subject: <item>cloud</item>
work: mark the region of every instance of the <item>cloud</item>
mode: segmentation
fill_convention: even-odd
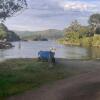
[[[32,3],[32,0],[29,0],[28,4],[29,6],[28,5],[29,9],[38,10],[43,10],[41,11],[46,10],[53,10],[51,9],[56,10],[60,10],[60,7],[58,3],[58,0],[34,0]]]
[[[51,28],[63,29],[64,28],[74,20],[76,19],[80,21],[82,24],[86,24],[88,19],[91,14],[95,13],[99,13],[100,6],[100,1],[98,0],[27,0],[28,4],[28,9],[21,14],[15,17],[14,17],[7,19],[6,24],[10,29],[25,30],[41,30]]]
[[[97,5],[90,3],[90,4],[87,2],[73,1],[75,2],[67,2],[63,4],[64,9],[67,10],[73,10],[86,11],[90,11],[91,9],[91,11],[97,7]]]

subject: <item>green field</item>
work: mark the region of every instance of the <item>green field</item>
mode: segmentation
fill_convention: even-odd
[[[0,65],[0,100],[2,100],[6,97],[13,95],[18,94],[31,89],[35,89],[40,87],[41,85],[48,84],[52,83],[53,81],[63,79],[76,74],[76,73],[77,72],[73,71],[65,66],[60,65],[62,64],[57,64],[55,65],[51,68],[47,62],[40,62],[35,59],[15,59],[13,60],[8,60],[4,62],[1,62]]]

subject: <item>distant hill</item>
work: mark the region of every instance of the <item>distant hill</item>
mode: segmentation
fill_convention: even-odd
[[[43,38],[52,39],[56,39],[60,38],[64,36],[64,34],[63,30],[49,29],[50,30],[38,31],[14,31],[23,39],[29,39],[34,40],[36,38]]]
[[[14,32],[10,30],[8,30],[8,29],[5,25],[1,23],[0,26],[0,39],[1,41],[5,40],[10,42],[15,41],[19,41],[20,39],[20,37]]]

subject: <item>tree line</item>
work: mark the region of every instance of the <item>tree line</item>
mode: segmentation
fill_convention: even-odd
[[[99,41],[100,41],[99,36],[98,38],[94,36],[96,35],[100,35],[100,14],[94,14],[92,15],[91,15],[88,21],[88,25],[86,26],[81,25],[77,20],[76,20],[71,23],[69,27],[65,28],[64,33],[65,31],[65,39],[63,40],[68,41],[70,41],[75,43],[76,42],[81,44],[82,42],[82,40],[87,41],[89,42],[87,43],[92,45],[94,42],[95,40],[96,45],[97,43],[96,42]],[[100,44],[99,42],[98,42],[99,46]]]

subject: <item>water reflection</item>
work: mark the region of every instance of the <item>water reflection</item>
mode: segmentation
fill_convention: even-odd
[[[87,50],[88,52],[87,53],[89,58],[95,59],[95,58],[99,59],[100,57],[100,48],[96,47],[94,47],[90,48],[92,47],[86,49],[89,49]]]
[[[88,50],[85,48],[73,46],[66,46],[65,48],[66,52],[65,55],[66,53],[66,58],[73,59],[82,59],[87,58],[88,54],[87,53]]]

